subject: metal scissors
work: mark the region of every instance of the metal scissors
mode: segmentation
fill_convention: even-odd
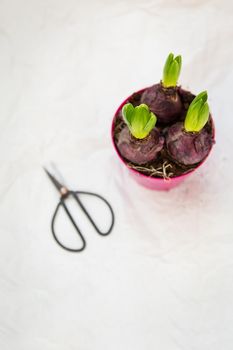
[[[53,236],[55,240],[58,244],[60,246],[64,249],[70,252],[80,252],[84,250],[86,246],[86,242],[84,237],[82,233],[71,214],[65,202],[68,197],[72,197],[87,217],[89,221],[92,225],[98,234],[104,236],[108,235],[112,231],[114,224],[115,219],[113,210],[109,202],[104,198],[98,194],[92,192],[80,191],[73,191],[69,190],[66,186],[62,185],[45,167],[44,169],[46,173],[60,194],[60,200],[58,203],[52,218],[51,224],[51,228]],[[82,242],[82,246],[78,249],[74,249],[66,246],[60,242],[55,232],[55,221],[60,207],[64,207],[63,208],[68,218],[71,222],[76,231],[80,237]],[[94,196],[98,198],[103,201],[110,210],[111,218],[111,223],[109,228],[106,232],[102,232],[92,218],[83,204],[80,199],[80,195],[87,195]]]

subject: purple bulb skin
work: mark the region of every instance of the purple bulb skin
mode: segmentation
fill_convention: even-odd
[[[182,103],[178,92],[178,88],[176,87],[164,88],[161,83],[160,84],[156,84],[146,89],[142,94],[140,103],[147,104],[150,109],[157,117],[159,123],[163,124],[167,124],[176,121],[179,117],[182,112]]]
[[[140,165],[148,163],[155,160],[163,147],[164,143],[164,138],[155,127],[146,138],[142,139],[137,139],[132,136],[127,126],[125,126],[121,131],[118,138],[117,143],[117,147],[120,153],[124,158],[133,163]]]
[[[193,133],[184,131],[184,126],[182,122],[179,122],[172,125],[168,130],[166,136],[166,144],[167,150],[170,156],[177,162],[184,165],[192,165],[198,163],[203,160],[209,153],[211,149],[214,142],[212,137],[205,128],[198,132]]]

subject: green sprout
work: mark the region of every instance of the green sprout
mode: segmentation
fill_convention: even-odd
[[[177,56],[174,59],[174,54],[172,53],[171,52],[168,56],[164,66],[163,72],[163,76],[162,83],[165,88],[171,87],[175,87],[177,84],[177,83],[180,73],[182,62],[182,60],[181,55]]]
[[[207,101],[208,98],[207,91],[203,91],[196,96],[190,105],[185,118],[184,126],[186,131],[189,132],[200,132],[207,122],[209,118],[209,107]]]
[[[122,110],[123,118],[133,136],[138,139],[143,139],[148,136],[148,135],[154,127],[156,123],[157,119],[157,117],[153,114],[155,113],[150,112],[149,107],[145,104],[141,104],[138,106],[134,107],[131,103],[128,103],[123,106]]]

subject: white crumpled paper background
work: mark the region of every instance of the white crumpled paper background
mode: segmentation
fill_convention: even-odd
[[[178,1],[48,0],[1,0],[0,7],[0,207],[0,350],[155,350],[231,350],[233,342],[233,158],[232,70],[233,66],[232,25],[233,6],[231,1]],[[209,102],[216,124],[216,145],[207,162],[181,186],[170,192],[153,192],[137,185],[118,161],[111,144],[110,133],[111,120],[118,105],[131,93],[160,80],[164,60],[170,51],[184,56],[180,84],[196,93],[208,89]],[[81,254],[67,253],[57,246],[51,235],[50,222],[58,195],[41,167],[53,160],[71,188],[98,192],[110,200],[116,213],[116,225],[112,235],[104,238],[98,236],[80,214],[78,218],[87,241],[87,249]],[[89,208],[104,226],[109,218],[96,203],[89,201]],[[77,246],[76,236],[67,232],[67,242]],[[60,228],[65,228],[65,217],[60,218]],[[66,242],[66,229],[63,238]]]

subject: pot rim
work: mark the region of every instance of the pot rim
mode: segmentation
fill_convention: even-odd
[[[112,120],[111,129],[111,137],[112,143],[117,154],[123,164],[131,171],[135,174],[142,177],[146,179],[150,179],[155,181],[164,182],[164,181],[169,182],[176,179],[181,179],[186,177],[194,172],[206,161],[210,154],[213,147],[213,143],[209,152],[205,158],[194,168],[187,173],[172,177],[168,179],[156,177],[152,177],[148,175],[146,175],[128,166],[128,165],[123,158],[120,153],[115,143],[114,138],[114,133],[115,123],[117,116],[118,113],[127,102],[134,93],[141,93],[150,87],[146,87],[144,88],[139,90],[133,93],[126,98],[119,106],[114,114],[114,116]],[[212,115],[210,115],[212,120],[213,139],[215,143],[215,125],[213,120]]]

